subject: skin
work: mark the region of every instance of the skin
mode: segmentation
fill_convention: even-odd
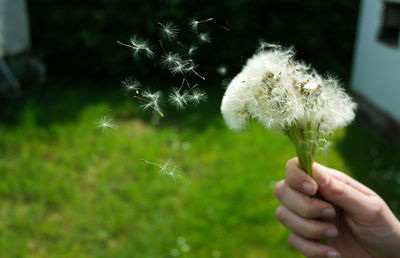
[[[400,223],[382,198],[370,189],[343,173],[314,162],[312,177],[299,168],[297,158],[288,161],[286,165],[286,177],[275,185],[274,194],[282,203],[276,210],[276,217],[283,225],[291,230],[288,240],[291,245],[307,257],[332,257],[355,258],[380,257],[400,257]],[[318,192],[323,198],[311,197]]]

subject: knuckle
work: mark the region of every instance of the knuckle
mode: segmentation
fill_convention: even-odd
[[[348,186],[345,184],[341,182],[338,182],[334,184],[333,184],[331,179],[328,183],[331,194],[337,196],[342,197],[346,197],[348,194]]]
[[[372,197],[371,196],[369,202],[368,200],[370,212],[370,219],[374,221],[379,218],[380,218],[384,215],[385,211],[385,207],[384,203],[379,197],[375,196]]]

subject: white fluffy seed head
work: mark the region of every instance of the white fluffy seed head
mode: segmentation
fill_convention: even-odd
[[[160,31],[160,36],[163,38],[167,40],[173,40],[177,37],[179,30],[177,26],[172,22],[167,22],[165,25],[161,23],[158,24],[161,26]]]
[[[283,49],[279,47],[273,47],[266,45],[270,50],[259,50],[253,57],[249,59],[241,72],[232,80],[227,89],[221,105],[221,110],[225,120],[230,128],[236,130],[243,129],[248,119],[255,119],[267,128],[278,130],[285,132],[290,125],[294,124],[301,128],[306,128],[307,123],[311,122],[313,128],[318,128],[321,133],[329,133],[337,128],[345,126],[353,120],[356,105],[340,86],[337,80],[331,77],[323,78],[308,66],[300,62],[294,60],[294,51],[290,49]]]
[[[187,92],[185,92],[181,93],[180,89],[176,88],[173,88],[168,97],[169,101],[178,109],[184,109],[188,101],[188,96]]]
[[[201,89],[197,88],[192,90],[190,96],[189,94],[188,99],[193,105],[197,106],[201,101],[206,101],[208,98],[207,94]]]

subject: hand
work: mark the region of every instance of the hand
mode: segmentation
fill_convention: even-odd
[[[275,195],[283,203],[276,210],[277,219],[286,227],[291,230],[288,240],[293,247],[308,257],[343,257],[347,258],[382,257],[400,257],[400,223],[383,200],[373,191],[350,177],[338,171],[323,166],[314,162],[312,177],[299,168],[297,159],[290,159],[286,166],[286,179],[278,182],[275,187]],[[317,192],[322,196],[325,200],[312,197]]]

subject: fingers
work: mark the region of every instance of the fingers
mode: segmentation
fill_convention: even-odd
[[[333,218],[335,215],[335,211],[333,207],[330,203],[323,201],[319,199],[310,197],[296,190],[289,186],[285,179],[276,183],[274,191],[276,196],[282,203],[285,206],[293,212],[305,218],[322,218],[320,217],[329,218]]]
[[[304,237],[311,239],[322,239],[336,237],[338,234],[337,228],[332,224],[315,220],[310,219],[306,219],[294,213],[281,204],[276,210],[276,216],[279,221],[286,227],[290,229],[296,233]]]
[[[376,193],[364,185],[345,174],[334,169],[329,168],[322,165],[318,163],[314,162],[313,169],[314,170],[322,170],[328,173],[332,176],[338,180],[343,182],[349,185],[359,191],[367,195],[376,195]]]
[[[317,192],[318,186],[314,179],[310,176],[303,170],[299,168],[298,162],[298,158],[294,158],[292,159],[291,159],[287,162],[285,171],[286,173],[286,180],[289,185],[293,188],[305,194],[309,195],[313,195]]]
[[[315,166],[315,169],[313,169],[313,176],[317,182],[319,186],[319,191],[322,196],[327,200],[332,203],[340,207],[351,214],[356,216],[365,214],[370,212],[367,203],[369,203],[369,196],[333,176],[322,166]]]
[[[296,249],[306,256],[308,257],[317,258],[323,257],[332,258],[337,258],[341,257],[339,253],[335,248],[315,242],[307,239],[297,234],[292,232],[289,236],[288,240],[291,245]]]

